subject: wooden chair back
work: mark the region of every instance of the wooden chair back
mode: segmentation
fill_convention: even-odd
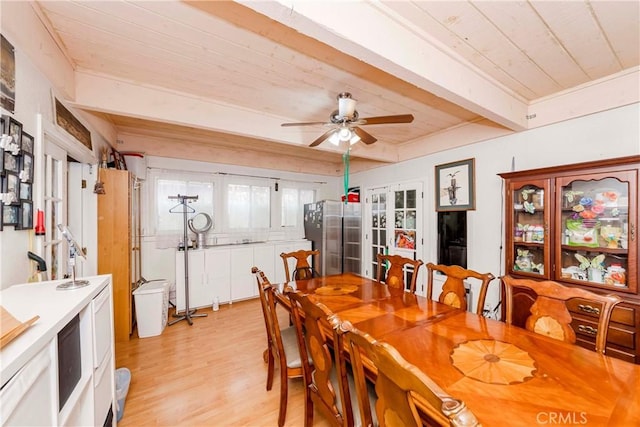
[[[405,266],[409,266],[413,267],[413,272],[410,279],[408,289],[411,293],[415,293],[417,278],[420,266],[424,263],[420,260],[415,260],[397,255],[388,255],[377,253],[377,269],[376,280],[384,283],[391,287],[407,290],[405,283],[404,275]],[[385,275],[384,271],[387,265],[389,265]]]
[[[373,425],[371,407],[365,381],[365,363],[372,364],[377,371],[375,390],[378,399],[375,405],[375,409],[380,426],[422,426],[425,420],[427,425],[450,426],[480,426],[475,416],[466,406],[464,402],[449,395],[419,369],[405,360],[395,348],[387,343],[376,341],[369,335],[360,331],[347,322],[340,324],[340,330],[344,335],[344,341],[348,349],[354,374],[356,392],[363,427]],[[418,410],[418,400],[421,408],[427,408],[423,411]]]
[[[298,339],[299,348],[303,365],[303,377],[305,385],[305,426],[309,427],[313,425],[313,415],[314,407],[320,409],[331,423],[336,426],[353,426],[354,424],[344,353],[344,345],[341,336],[336,332],[341,320],[324,305],[312,301],[305,295],[288,287],[284,289],[290,299],[292,316]],[[313,366],[307,360],[312,360]]]
[[[432,299],[434,271],[438,271],[445,275],[446,279],[441,293],[438,298],[439,302],[467,311],[466,289],[465,291],[464,280],[471,278],[477,279],[481,281],[480,292],[475,312],[482,315],[484,307],[488,285],[495,277],[490,273],[479,273],[473,270],[467,269],[457,265],[446,265],[427,263],[426,266],[428,271],[427,288],[427,298]]]
[[[575,332],[571,327],[572,318],[566,306],[567,301],[574,298],[580,298],[591,302],[595,307],[593,313],[598,315],[595,350],[605,354],[607,335],[610,320],[613,309],[621,300],[617,295],[601,295],[581,288],[564,286],[554,281],[537,281],[529,279],[517,279],[510,276],[503,276],[502,281],[505,285],[506,323],[511,324],[513,317],[513,299],[514,287],[531,289],[537,296],[530,309],[531,315],[526,319],[525,329],[559,340],[574,344],[576,340]]]
[[[275,364],[277,360],[280,373],[280,404],[278,425],[283,426],[285,421],[288,396],[288,379],[303,377],[302,364],[299,353],[295,344],[295,335],[293,330],[281,330],[276,310],[275,288],[270,282],[264,272],[253,266],[251,271],[256,276],[258,291],[264,318],[267,337],[267,348],[262,356],[268,365],[266,390],[271,390],[275,372]]]
[[[292,252],[279,254],[283,259],[286,281],[288,282],[294,280],[303,280],[320,276],[314,267],[317,263],[320,252],[319,250],[300,250]],[[294,258],[296,262],[292,275],[290,272],[289,259]],[[312,263],[308,262],[311,258]]]

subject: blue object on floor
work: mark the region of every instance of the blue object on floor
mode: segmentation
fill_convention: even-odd
[[[125,401],[128,391],[131,379],[131,371],[127,368],[118,368],[115,372],[115,388],[116,386],[117,412],[116,421],[120,421],[123,415],[124,409]]]

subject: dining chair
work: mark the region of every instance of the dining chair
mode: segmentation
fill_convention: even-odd
[[[405,266],[410,266],[414,269],[410,274],[410,278],[408,291],[415,294],[418,273],[423,261],[419,260],[415,260],[397,255],[388,255],[377,253],[377,269],[376,280],[385,283],[391,287],[407,290],[405,283],[404,274]]]
[[[280,401],[278,426],[283,427],[286,417],[288,390],[288,380],[294,378],[302,378],[303,374],[295,327],[291,326],[281,329],[276,311],[275,294],[276,290],[264,273],[255,266],[251,271],[256,276],[267,336],[267,348],[262,356],[268,365],[266,390],[272,389],[275,370],[275,361],[277,360],[280,373]]]
[[[587,333],[595,333],[595,351],[605,354],[607,336],[611,315],[615,306],[622,301],[617,295],[601,295],[581,288],[564,286],[554,281],[537,281],[529,279],[517,279],[508,275],[502,277],[502,281],[505,285],[506,323],[512,325],[513,317],[513,300],[514,288],[526,288],[535,292],[536,296],[530,311],[531,315],[526,319],[525,328],[530,331],[572,344],[576,343],[576,335],[571,326],[572,318],[566,305],[567,301],[576,298],[586,300],[593,305],[590,313],[598,315],[598,323],[595,332],[592,327]]]
[[[301,360],[306,361],[302,363],[303,376],[305,388],[305,427],[313,426],[314,407],[318,408],[334,426],[353,426],[354,422],[342,336],[338,334],[336,330],[340,323],[340,319],[321,303],[314,303],[305,295],[287,286],[284,291],[290,299],[293,322],[296,329]],[[314,365],[309,364],[310,359]]]
[[[300,250],[292,252],[279,254],[283,259],[286,281],[288,282],[292,280],[302,280],[320,276],[314,267],[318,262],[319,250]],[[289,259],[295,259],[295,265],[292,275],[290,272]],[[312,261],[312,265],[309,261],[310,258]]]
[[[459,308],[466,311],[467,307],[466,292],[464,284],[464,280],[471,278],[481,280],[480,291],[476,308],[475,313],[482,315],[484,307],[488,285],[495,277],[490,273],[479,273],[473,270],[466,269],[458,265],[447,265],[428,263],[426,265],[428,273],[426,298],[432,299],[434,271],[438,271],[446,276],[442,291],[438,297],[438,301],[453,307]]]
[[[480,426],[478,420],[464,402],[449,395],[423,372],[405,360],[393,346],[376,340],[366,333],[360,331],[346,320],[340,324],[339,328],[349,352],[354,375],[357,400],[363,425],[374,425],[372,406],[381,427],[389,426],[423,426],[424,421],[427,425],[452,426]],[[378,402],[373,405],[370,401],[365,381],[365,364],[372,365],[376,371],[375,390]]]

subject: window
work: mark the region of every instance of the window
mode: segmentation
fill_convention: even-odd
[[[447,212],[438,212],[438,263],[448,265],[458,265],[467,268],[467,218],[466,211],[451,211]]]
[[[183,213],[182,207],[177,206],[178,200],[169,198],[177,195],[198,196],[198,200],[188,204],[189,207],[194,209],[198,213],[202,212],[207,213],[213,217],[214,211],[214,183],[211,181],[207,181],[201,177],[193,179],[186,177],[179,178],[169,177],[158,177],[155,182],[156,190],[156,231],[161,233],[164,232],[175,232],[182,231],[184,226],[184,217],[176,213]]]
[[[303,189],[282,187],[281,192],[281,227],[297,227],[302,225],[303,208],[305,204],[315,202],[315,191],[310,189]]]
[[[270,187],[266,186],[245,184],[227,184],[227,215],[228,225],[230,229],[242,229],[269,228],[271,224],[270,205]]]

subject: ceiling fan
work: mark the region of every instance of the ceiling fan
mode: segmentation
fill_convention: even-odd
[[[412,114],[395,115],[360,118],[355,108],[357,101],[347,92],[342,92],[337,96],[338,104],[338,109],[332,112],[329,118],[330,122],[316,122],[282,123],[282,127],[321,125],[333,127],[308,145],[312,147],[316,146],[327,140],[337,146],[342,142],[348,142],[352,145],[360,141],[368,145],[378,140],[373,136],[359,127],[365,125],[389,124],[404,123],[411,123],[414,118]]]

